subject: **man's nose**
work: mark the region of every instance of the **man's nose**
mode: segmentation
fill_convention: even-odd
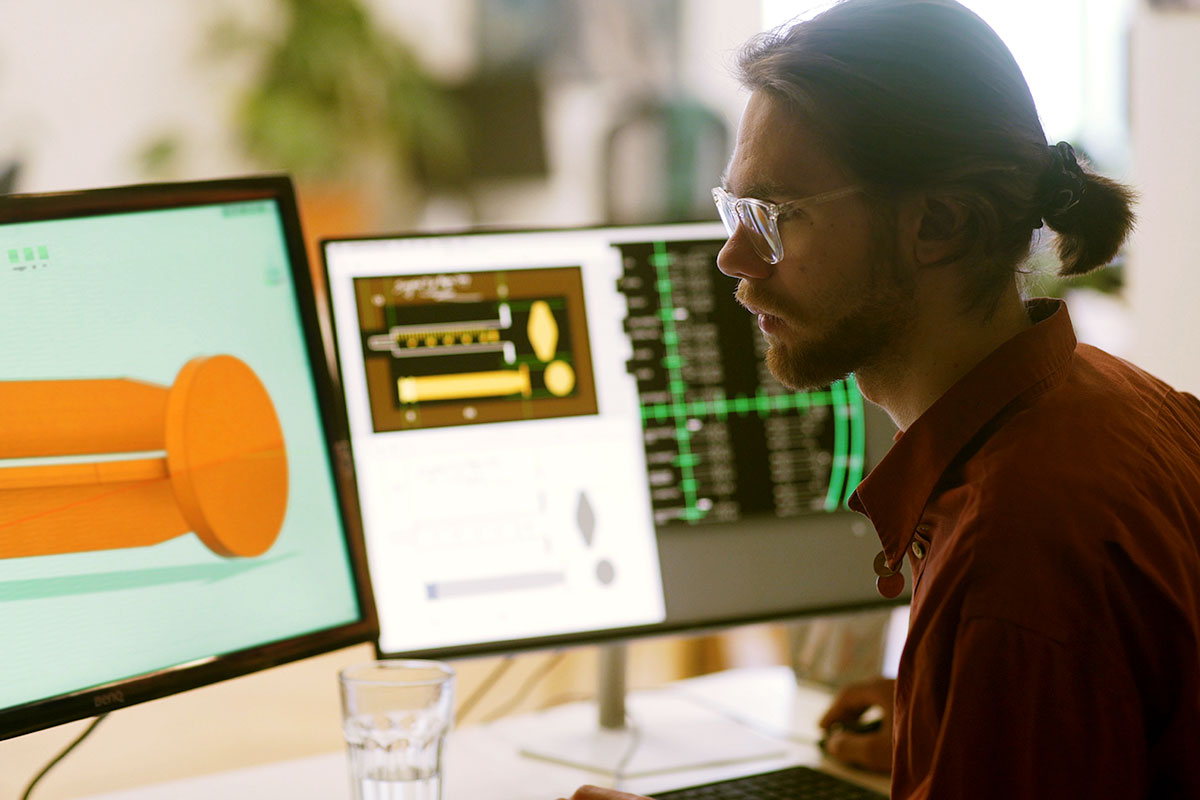
[[[717,255],[717,265],[721,272],[730,277],[749,279],[763,279],[769,275],[772,266],[758,255],[743,226],[739,225]]]

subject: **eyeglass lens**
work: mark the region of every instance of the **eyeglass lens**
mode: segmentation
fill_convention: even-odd
[[[746,202],[733,197],[727,193],[714,193],[719,214],[730,237],[734,236],[739,223],[744,227],[757,254],[766,261],[773,264],[778,262],[782,256],[781,249],[771,218],[769,209],[761,204]]]

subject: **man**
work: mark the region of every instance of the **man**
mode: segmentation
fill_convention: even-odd
[[[901,431],[891,451],[859,487],[851,504],[872,519],[884,548],[875,565],[881,592],[898,594],[906,558],[914,579],[910,628],[897,679],[851,687],[838,696],[824,719],[830,756],[891,773],[893,798],[1200,797],[1200,402],[1123,361],[1075,341],[1067,310],[1059,300],[1022,300],[1017,275],[1043,222],[1056,233],[1062,274],[1080,274],[1111,261],[1132,225],[1129,191],[1080,167],[1069,144],[1048,146],[1026,83],[1007,49],[981,19],[951,0],[847,0],[811,20],[752,41],[740,58],[742,79],[751,91],[724,186],[713,193],[731,235],[718,260],[721,271],[739,279],[737,297],[757,319],[769,344],[768,363],[775,376],[795,388],[819,386],[853,371],[866,398],[886,409]],[[856,734],[840,729],[872,705],[883,708],[886,723],[877,734]],[[623,797],[607,790],[582,789],[576,798]]]

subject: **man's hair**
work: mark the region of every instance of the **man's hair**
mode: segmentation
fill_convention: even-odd
[[[1009,49],[983,20],[954,0],[844,0],[815,18],[755,36],[742,50],[738,64],[744,85],[783,100],[813,129],[821,142],[852,178],[886,201],[924,190],[962,208],[966,220],[956,233],[963,247],[953,257],[968,259],[980,267],[969,279],[973,302],[990,304],[1011,280],[1013,272],[1029,255],[1032,232],[1044,222],[1057,233],[1061,275],[1079,275],[1112,261],[1133,225],[1132,193],[1125,187],[1077,165],[1070,146],[1049,147],[1028,86]]]

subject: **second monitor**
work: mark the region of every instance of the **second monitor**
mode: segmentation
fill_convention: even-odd
[[[324,243],[326,272],[381,634],[379,648],[384,655],[466,655],[767,620],[881,603],[870,564],[879,544],[867,521],[844,508],[847,497],[890,440],[889,425],[865,406],[852,377],[812,393],[790,391],[768,373],[756,320],[733,300],[734,282],[715,269],[716,255],[725,240],[722,225],[702,223],[330,240]]]

